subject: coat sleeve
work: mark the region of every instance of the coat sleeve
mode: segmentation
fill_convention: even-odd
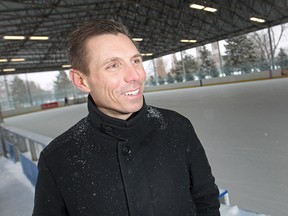
[[[191,194],[194,200],[198,214],[199,215],[204,216],[220,216],[219,207],[220,209],[220,204],[218,196],[219,196],[219,192],[218,188],[215,183],[215,179],[213,175],[206,155],[204,149],[197,136],[191,124],[192,130],[189,134],[191,135],[188,146],[186,150],[187,156],[187,161],[191,178],[191,183],[190,188]]]
[[[36,185],[35,190],[34,207],[33,211],[32,216],[68,216],[69,214],[67,213],[65,205],[62,197],[58,189],[52,174],[51,173],[46,163],[43,153],[41,153],[38,163],[38,176]]]

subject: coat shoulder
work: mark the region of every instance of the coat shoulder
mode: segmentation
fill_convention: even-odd
[[[151,106],[149,105],[147,109],[148,109],[148,114],[147,116],[151,118],[162,119],[166,122],[170,124],[177,124],[181,123],[180,125],[185,127],[189,127],[192,126],[192,125],[189,119],[181,114],[175,111],[167,109]]]
[[[87,119],[87,117],[85,117],[78,122],[70,128],[51,141],[43,150],[42,153],[47,157],[48,157],[54,153],[54,152],[67,147],[68,144],[70,149],[72,145],[73,147],[73,143],[76,143],[84,139],[87,135],[87,127],[89,127],[89,123]]]

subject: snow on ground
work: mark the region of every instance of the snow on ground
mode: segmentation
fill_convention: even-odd
[[[0,171],[1,169],[0,176],[0,216],[31,216],[33,207],[34,197],[34,187],[26,177],[22,171],[21,163],[15,163],[12,161],[7,159],[0,156]]]
[[[253,213],[254,212],[249,212],[241,209],[240,210],[238,206],[231,206],[233,207],[229,206],[221,205],[220,210],[221,216],[266,216],[268,215]]]
[[[0,157],[0,169],[2,173],[6,172],[6,174],[4,178],[2,179],[6,179],[9,182],[11,179],[19,181],[19,183],[23,184],[24,187],[28,189],[33,193],[34,193],[34,187],[24,174],[22,170],[22,168],[20,162],[15,163],[15,162],[12,161],[2,157]]]

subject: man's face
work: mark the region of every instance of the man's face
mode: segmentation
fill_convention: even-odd
[[[91,96],[99,110],[109,116],[121,119],[126,119],[133,113],[139,110],[143,104],[143,97],[144,85],[146,77],[146,74],[143,67],[141,55],[133,43],[126,35],[122,34],[113,35],[112,33],[104,35],[93,37],[87,41],[86,48],[88,51],[88,61],[89,75],[84,77],[89,87]]]

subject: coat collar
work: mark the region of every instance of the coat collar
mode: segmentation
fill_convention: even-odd
[[[137,136],[143,133],[143,128],[146,128],[147,120],[146,115],[147,117],[147,106],[143,98],[143,105],[141,109],[137,112],[133,114],[128,120],[123,120],[115,118],[108,116],[100,111],[96,106],[90,94],[88,97],[88,110],[89,112],[88,117],[91,121],[92,125],[98,129],[102,132],[110,136],[120,140],[127,140]]]

